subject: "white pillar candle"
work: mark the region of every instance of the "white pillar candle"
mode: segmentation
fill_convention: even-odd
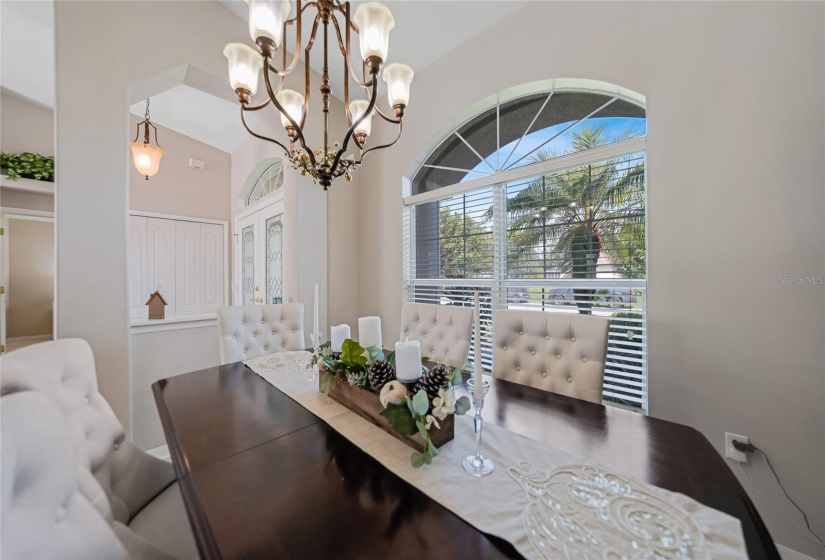
[[[334,352],[341,352],[343,342],[351,337],[350,325],[344,324],[331,327],[331,350]]]
[[[481,326],[480,321],[480,306],[479,293],[475,291],[474,298],[474,316],[475,328],[474,351],[474,391],[473,396],[474,400],[480,400],[484,398],[483,389],[483,380],[481,358],[480,330]]]
[[[313,326],[313,330],[311,334],[311,339],[314,344],[320,344],[319,336],[320,332],[319,327],[319,297],[318,286],[315,282],[314,289],[314,307]]]
[[[362,317],[358,319],[359,335],[359,345],[366,349],[373,347],[382,348],[382,343],[381,322],[380,317],[374,316]]]
[[[404,382],[412,382],[416,381],[420,378],[422,369],[421,350],[419,341],[415,340],[395,342],[395,361],[397,380]]]

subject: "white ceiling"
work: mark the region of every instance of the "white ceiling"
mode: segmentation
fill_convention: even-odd
[[[428,1],[384,0],[395,16],[396,26],[391,35],[388,62],[404,62],[418,72],[478,34],[527,4],[528,0],[487,1],[483,2],[432,0]],[[44,1],[0,1],[1,40],[0,83],[2,89],[52,109],[55,103],[54,38],[53,2]],[[182,82],[161,93],[152,96],[151,117],[153,122],[225,151],[232,152],[248,136],[239,121],[237,104]],[[331,52],[330,75],[334,96],[341,98],[344,75],[340,57]],[[230,11],[242,19],[247,20],[247,4],[242,0],[218,0]],[[320,36],[312,58],[312,68],[321,71]],[[304,21],[305,37],[310,31],[314,10],[307,10]],[[131,106],[131,113],[143,117],[146,104],[141,101]],[[357,37],[353,37],[353,60],[361,72]],[[353,2],[352,11],[360,4],[361,0]],[[411,92],[415,97],[415,80]],[[351,96],[356,95],[351,84]]]

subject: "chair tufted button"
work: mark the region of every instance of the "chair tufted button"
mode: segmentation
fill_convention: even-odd
[[[236,339],[236,335],[233,335],[232,338],[235,339]]]
[[[67,516],[67,508],[63,506],[59,506],[56,511],[56,515],[55,519],[57,523],[62,522]]]
[[[568,383],[572,383],[572,378],[570,377],[567,378]]]
[[[428,337],[428,334],[426,333],[425,332],[423,336],[426,338]]]
[[[436,321],[435,320],[434,325],[438,325],[438,321]]]
[[[531,350],[531,355],[535,355],[536,353],[534,349],[532,352]]]
[[[571,341],[574,342],[576,341],[576,338],[575,337],[571,337]]]
[[[257,333],[253,333],[252,336],[254,338],[258,337],[257,336]]]
[[[545,336],[546,340],[550,340],[550,336],[548,335]]]
[[[417,322],[420,324],[421,322],[420,318]]]
[[[404,332],[406,333],[404,334],[409,335],[409,331],[408,330]]]
[[[241,325],[244,325],[245,323],[245,322],[243,319],[241,322]]]
[[[504,346],[503,349],[504,350],[506,351],[508,349],[507,346]]]
[[[557,357],[559,359],[561,359],[562,355],[561,357],[561,354],[558,354]]]
[[[521,371],[521,370],[520,366],[517,366],[516,369],[517,371]]]
[[[243,350],[243,353],[247,353],[247,349],[245,347]]]
[[[275,333],[277,332],[273,330],[271,333],[273,335],[277,334]]]
[[[542,372],[541,376],[546,378],[547,377],[547,373],[546,372]]]
[[[445,355],[449,356],[447,355],[449,355],[449,350],[447,350],[446,352],[445,350]]]
[[[120,446],[120,444],[116,443],[113,446],[113,448],[115,451],[119,450]]]
[[[585,357],[581,359],[583,360],[582,361],[585,363],[587,362],[587,358]]]
[[[443,341],[445,338],[444,336],[441,336],[440,339],[441,340]]]
[[[90,400],[88,396],[86,397],[84,397],[84,402],[85,404],[89,404],[90,402]]]
[[[292,333],[295,333],[296,331],[296,329],[292,329]]]
[[[282,343],[281,347],[284,348],[285,348],[285,343]]]
[[[261,323],[262,325],[266,323],[265,322],[262,318]]]
[[[520,335],[524,335],[524,331],[523,330],[519,332]]]
[[[263,348],[264,350],[268,350],[268,346],[265,345]]]
[[[282,323],[284,323],[285,321],[282,317],[280,321]]]

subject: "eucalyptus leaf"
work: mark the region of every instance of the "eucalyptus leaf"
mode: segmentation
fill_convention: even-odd
[[[449,381],[452,386],[458,386],[463,382],[462,375],[462,368],[454,368],[450,376]]]
[[[471,407],[470,399],[466,396],[462,396],[456,400],[455,405],[455,415],[464,415]]]
[[[369,361],[385,360],[383,349],[374,345],[373,347],[367,348],[369,355]]]
[[[322,373],[320,377],[320,382],[319,387],[322,392],[327,395],[335,388],[337,381],[336,375],[333,373],[328,371]]]
[[[423,390],[419,390],[414,396],[412,400],[412,410],[417,414],[423,416],[428,412],[430,403],[427,393]]]
[[[420,468],[425,462],[425,454],[416,452],[411,455],[411,462],[412,466],[416,468]]]
[[[395,353],[396,352],[392,351],[390,353],[386,355],[385,360],[386,361],[392,365],[395,366]]]
[[[423,457],[424,463],[428,465],[432,463],[433,456],[430,454],[426,452],[423,455]]]
[[[431,440],[429,441],[428,441],[425,449],[425,453],[429,455],[430,457],[434,457],[438,455],[438,451],[437,447],[433,444]]]
[[[415,435],[417,427],[412,415],[407,406],[399,404],[389,404],[386,409],[379,414],[389,421],[391,427],[401,435],[410,436]]]

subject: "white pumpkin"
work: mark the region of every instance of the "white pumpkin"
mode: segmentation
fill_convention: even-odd
[[[379,394],[379,400],[385,409],[390,404],[400,404],[405,402],[408,396],[408,391],[405,385],[396,380],[395,381],[391,381],[384,385]]]

